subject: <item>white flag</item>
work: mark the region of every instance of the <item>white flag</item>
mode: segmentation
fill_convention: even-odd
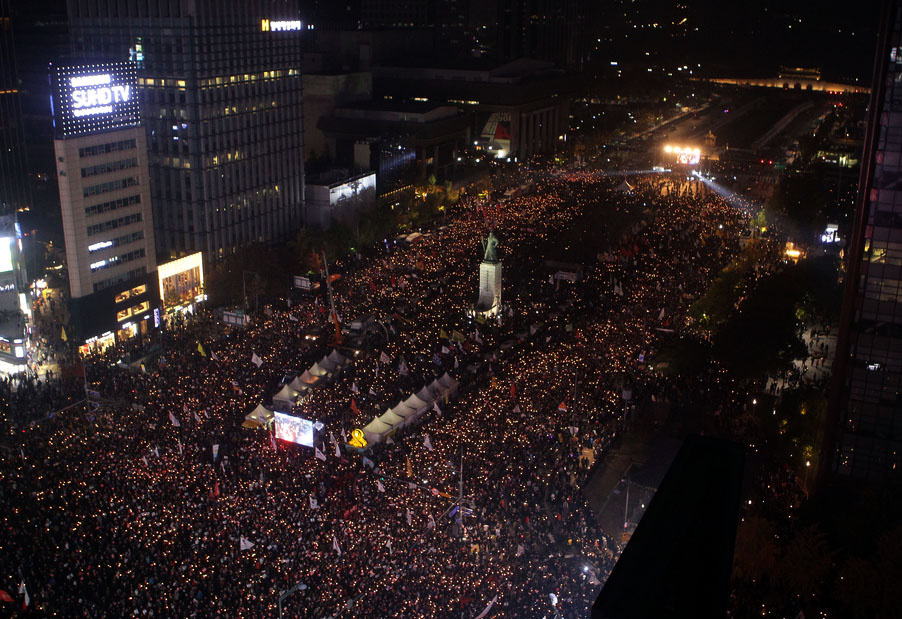
[[[155,446],[154,448],[154,452],[156,457],[159,458],[159,451],[158,446]]]
[[[19,594],[24,596],[24,601],[23,603],[26,608],[30,605],[30,600],[24,580],[20,584],[19,590]]]
[[[368,466],[372,469],[376,468],[374,462],[365,456],[363,456],[363,465]]]
[[[392,552],[391,539],[387,540],[387,545],[389,552],[390,556],[392,553]]]
[[[335,449],[335,454],[337,458],[340,458],[341,457],[341,453],[339,444],[336,441],[334,445]]]
[[[219,359],[215,352],[211,351],[210,354],[211,358],[216,361],[219,361]]]
[[[315,457],[323,461],[326,461],[326,455],[321,451],[317,448],[315,446]]]
[[[399,364],[398,371],[400,374],[405,376],[409,374],[409,369],[404,359],[402,358]]]
[[[442,355],[443,354],[448,354],[450,353],[450,349],[443,345],[441,348]]]
[[[424,433],[424,447],[426,447],[429,451],[433,451],[433,446],[432,446],[430,438],[428,434]]]
[[[142,456],[142,460],[145,466],[148,466],[148,462],[146,456]]]
[[[263,365],[263,360],[259,357],[257,356],[255,352],[252,352],[252,356],[251,360],[258,368]]]
[[[385,490],[384,486],[380,480],[377,480],[376,482],[378,491],[383,493],[386,491]]]
[[[383,350],[380,355],[379,360],[383,363],[387,364],[391,363],[391,359]]]
[[[493,599],[492,599],[484,610],[478,615],[473,619],[481,619],[485,617],[491,610],[498,598],[498,595],[496,594]]]
[[[440,408],[439,407],[437,399],[436,401],[434,401],[433,407],[437,414],[437,415],[441,416],[442,414],[442,412]]]
[[[348,442],[345,430],[346,429],[342,428],[341,433],[344,445],[345,444],[349,443]]]
[[[311,509],[318,509],[318,502],[314,497],[313,495],[310,495],[309,500]]]
[[[177,439],[179,451],[180,456],[183,455],[183,447],[180,441],[180,440]]]
[[[194,418],[197,423],[201,423],[201,421],[202,421],[200,417],[195,410],[193,413]]]
[[[359,392],[359,390],[356,384],[356,381],[355,381],[353,382],[352,383],[351,390],[353,393],[358,394]]]
[[[459,365],[459,362],[457,357],[455,355],[454,360],[454,369],[458,369]]]
[[[408,525],[412,525],[412,513],[411,511],[408,507],[406,510],[406,520]]]
[[[515,405],[515,406],[512,411],[512,412],[516,413],[520,413],[521,411],[519,405]]]
[[[333,537],[333,548],[338,554],[340,557],[342,554],[342,552],[338,542],[337,538],[334,534]]]
[[[180,427],[180,423],[179,421],[172,412],[169,412],[169,418],[173,426],[178,427]]]
[[[240,550],[242,551],[251,549],[255,544],[244,537],[242,535],[240,538]]]
[[[289,317],[290,321],[297,322],[298,322],[298,320],[293,314],[289,313]]]
[[[214,462],[215,462],[218,456],[219,448],[219,444],[213,444],[212,447],[212,453]]]
[[[522,555],[525,551],[524,547],[522,545],[518,544],[515,556],[518,557]]]
[[[388,437],[386,441],[386,444],[390,445],[394,445],[395,443],[392,437]]]
[[[427,529],[431,529],[435,528],[435,522],[433,516],[430,514],[428,514],[428,518]]]
[[[578,432],[578,427],[572,426],[571,427],[570,425],[569,430],[572,436],[576,436]]]
[[[662,307],[659,313],[658,321],[659,320],[663,320],[665,313],[665,309]]]

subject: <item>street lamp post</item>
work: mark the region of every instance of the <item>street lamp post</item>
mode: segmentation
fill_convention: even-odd
[[[250,273],[250,274],[259,276],[258,272],[250,270],[242,270],[242,285],[243,293],[244,307],[245,311],[248,311],[248,300],[246,290],[246,275]],[[255,298],[258,293],[255,290]]]
[[[307,585],[301,582],[299,582],[289,589],[281,593],[278,599],[278,604],[279,618],[282,619],[282,609],[283,601],[292,594],[298,591],[302,591],[307,589]]]

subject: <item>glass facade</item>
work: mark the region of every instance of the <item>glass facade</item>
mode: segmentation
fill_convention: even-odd
[[[902,450],[902,310],[902,7],[893,1],[879,46],[862,170],[853,237],[848,248],[847,277],[842,321],[837,344],[837,357],[831,403],[832,428],[828,430],[828,448],[832,448],[831,471],[841,477],[863,480],[880,478],[897,470]]]
[[[16,66],[9,0],[0,0],[0,213],[10,213],[31,205],[30,191],[27,181],[26,150],[23,128],[19,84],[15,70]]]
[[[300,73],[302,30],[275,31],[261,26],[266,22],[299,20],[298,14],[279,0],[152,0],[148,1],[116,0],[99,4],[89,0],[69,0],[74,53],[80,57],[133,59],[138,65],[143,120],[148,144],[156,245],[161,261],[202,251],[206,260],[217,259],[246,243],[287,241],[304,222],[302,81]]]

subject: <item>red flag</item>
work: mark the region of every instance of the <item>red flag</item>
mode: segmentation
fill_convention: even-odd
[[[354,399],[352,398],[350,406],[351,410],[359,414],[359,409]]]
[[[512,382],[510,392],[511,394],[511,398],[514,399],[516,398],[516,384]]]
[[[215,482],[213,492],[212,490],[211,494],[212,497],[216,497],[220,496],[219,481]]]
[[[561,412],[567,412],[567,407],[564,401],[563,401],[559,404],[558,409],[558,411]]]
[[[370,278],[369,284],[373,292],[378,292],[378,290],[373,280],[371,279]]]
[[[15,601],[13,597],[6,591],[4,590],[0,590],[0,602],[5,602],[14,603]]]

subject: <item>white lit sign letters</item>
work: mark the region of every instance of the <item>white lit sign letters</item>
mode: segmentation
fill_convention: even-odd
[[[263,19],[261,22],[261,30],[265,32],[275,32],[298,31],[302,30],[302,22],[299,20],[275,21],[267,19]]]
[[[93,65],[62,67],[54,67],[54,122],[58,137],[66,138],[140,124],[139,104],[136,90],[137,72],[135,63],[109,63]]]
[[[112,75],[106,74],[70,78],[72,104],[74,116],[79,117],[100,114],[108,114],[113,112],[113,103],[124,103],[130,101],[131,91],[131,85],[112,85]]]

